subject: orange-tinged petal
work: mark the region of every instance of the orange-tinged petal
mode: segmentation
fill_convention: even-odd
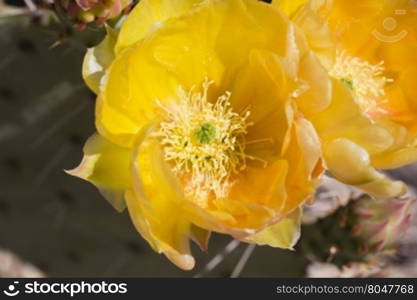
[[[282,213],[287,213],[291,211],[296,207],[307,201],[312,194],[319,183],[319,180],[324,170],[322,159],[321,144],[316,132],[314,128],[310,122],[301,118],[297,118],[294,123],[294,126],[291,133],[291,140],[286,152],[284,153],[284,157],[288,162],[289,168],[286,183],[287,200],[282,208]]]
[[[386,96],[387,100],[383,107],[387,112],[386,119],[393,121],[406,127],[412,132],[417,132],[415,129],[417,129],[414,123],[415,117],[415,113],[412,107],[413,104],[409,101],[412,97],[407,96],[404,89],[402,89],[401,84],[392,84],[386,88]],[[403,75],[397,79],[397,82],[402,84],[406,83],[405,74],[410,73],[405,69]]]
[[[286,78],[285,70],[279,57],[271,52],[255,50],[251,52],[247,65],[238,74],[236,81],[231,89],[232,96],[230,100],[235,111],[242,112],[246,110],[250,111],[248,122],[254,125],[248,127],[248,133],[246,137],[246,153],[256,158],[255,160],[248,160],[248,164],[253,165],[262,165],[262,162],[272,162],[279,157],[285,146],[285,142],[293,117],[293,109],[289,101],[291,90],[290,85]]]
[[[234,178],[235,182],[227,198],[215,200],[215,204],[219,210],[227,212],[234,217],[234,222],[228,225],[238,228],[246,228],[255,229],[269,221],[278,213],[286,198],[285,182],[288,166],[286,161],[282,160],[278,160],[266,167],[249,167]]]
[[[391,90],[388,90],[388,98],[389,102],[387,105],[387,109],[390,113],[389,118],[407,127],[411,135],[415,135],[417,132],[417,93],[415,87],[416,85],[417,71],[415,67],[417,64],[417,58],[408,60],[409,67],[402,66],[403,68],[401,75],[393,86],[392,90],[396,89],[401,91],[401,94],[397,93],[390,93]]]
[[[193,224],[191,227],[190,231],[190,235],[193,240],[201,249],[206,251],[208,248],[208,244],[211,234],[211,232],[202,228],[199,227]]]
[[[393,169],[401,167],[410,164],[414,163],[417,159],[417,147],[412,145],[411,146],[402,148],[398,150],[382,155],[373,157],[372,160],[373,165],[382,169]]]

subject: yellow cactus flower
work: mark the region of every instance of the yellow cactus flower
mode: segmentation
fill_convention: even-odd
[[[269,4],[253,0],[141,0],[117,33],[110,29],[106,38],[99,46],[88,50],[83,67],[83,76],[89,87],[98,94],[96,110],[96,126],[99,132],[88,140],[84,150],[84,158],[80,165],[69,173],[94,183],[115,208],[121,211],[126,207],[136,228],[155,250],[166,255],[172,262],[184,269],[192,269],[194,260],[190,253],[189,237],[205,248],[210,231],[228,234],[242,241],[291,249],[299,236],[301,205],[310,199],[323,172],[321,145],[315,130],[308,118],[325,109],[330,103],[332,82],[316,57],[305,47],[306,43],[286,16]]]
[[[414,86],[417,82],[416,70],[417,60],[417,46],[416,33],[417,17],[415,13],[417,6],[416,1],[396,0],[366,0],[360,1],[338,0],[275,0],[273,4],[284,10],[303,32],[309,44],[333,78],[342,82],[352,95],[354,103],[339,104],[340,111],[335,103],[331,112],[326,113],[328,122],[323,122],[323,115],[316,116],[321,120],[318,124],[312,120],[325,145],[326,159],[330,169],[337,178],[356,185],[361,181],[354,177],[366,165],[376,175],[375,169],[393,169],[417,161],[417,97]],[[343,152],[352,157],[346,157],[352,164],[352,170],[345,164],[340,163],[340,155],[332,152],[349,149],[355,152]],[[365,186],[364,190],[383,197],[389,187],[381,185],[376,191]],[[361,115],[342,123],[340,116],[346,116],[346,111],[351,111],[352,118],[358,110]],[[398,191],[403,189],[397,184]],[[339,124],[336,130],[334,124]]]

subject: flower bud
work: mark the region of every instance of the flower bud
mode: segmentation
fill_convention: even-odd
[[[61,0],[61,6],[67,11],[69,16],[79,22],[81,28],[85,27],[86,24],[95,22],[98,25],[102,25],[105,21],[119,17],[123,12],[132,2],[132,0]]]
[[[409,198],[393,198],[376,200],[369,197],[363,197],[355,202],[353,206],[354,213],[357,217],[357,222],[353,234],[358,236],[362,239],[366,241],[366,246],[369,250],[378,252],[384,250],[388,250],[394,246],[398,240],[402,237],[409,227],[411,216],[411,209],[415,202]]]

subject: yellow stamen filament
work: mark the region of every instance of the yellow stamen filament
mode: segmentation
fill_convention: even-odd
[[[245,141],[244,137],[247,132],[247,127],[251,125],[247,120],[250,114],[249,110],[241,115],[233,111],[230,104],[231,93],[227,92],[221,96],[213,103],[208,100],[208,91],[212,82],[207,79],[203,82],[202,92],[196,92],[193,87],[188,93],[181,87],[178,92],[179,101],[171,107],[165,107],[160,104],[161,108],[166,112],[167,120],[161,123],[157,135],[161,137],[166,160],[172,163],[174,172],[181,178],[185,180],[185,188],[186,194],[196,200],[199,205],[206,206],[208,197],[212,194],[217,198],[226,196],[232,185],[230,177],[233,173],[237,173],[246,167],[246,159],[251,157],[245,154]]]
[[[272,144],[273,143],[273,139],[271,138],[262,138],[264,139],[259,139],[247,141],[246,144],[247,145],[257,144],[264,143],[268,143]],[[262,161],[262,160],[254,158],[252,159],[254,159]]]
[[[356,101],[365,114],[382,114],[387,113],[381,105],[381,104],[386,103],[385,94],[385,87],[387,83],[392,82],[392,80],[383,76],[385,70],[383,61],[375,65],[355,57],[348,56],[345,52],[339,51],[337,55],[335,63],[329,73],[331,76],[340,80],[348,86],[354,93]]]

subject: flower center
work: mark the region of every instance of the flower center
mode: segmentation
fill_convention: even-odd
[[[386,103],[385,94],[385,87],[387,83],[392,82],[392,80],[383,76],[385,69],[382,62],[374,65],[355,57],[348,56],[345,52],[338,52],[335,63],[329,72],[332,77],[338,79],[353,91],[356,101],[365,114],[372,115],[379,115],[387,113],[382,106],[382,104]]]
[[[166,114],[166,120],[161,123],[157,135],[161,137],[165,159],[172,163],[173,170],[176,174],[185,184],[186,196],[191,196],[200,206],[206,206],[211,194],[217,198],[226,196],[232,185],[230,177],[233,173],[237,173],[246,167],[246,158],[252,158],[244,153],[245,141],[244,137],[247,132],[247,127],[251,125],[247,120],[249,116],[248,111],[241,115],[233,111],[229,100],[232,93],[227,92],[219,97],[213,102],[208,101],[208,91],[212,82],[207,79],[203,82],[202,92],[196,92],[193,87],[188,93],[180,87],[178,93],[179,101],[171,107],[165,107],[159,104]]]
[[[204,123],[195,133],[197,140],[202,144],[207,144],[209,143],[215,138],[216,134],[216,127],[210,123]]]

